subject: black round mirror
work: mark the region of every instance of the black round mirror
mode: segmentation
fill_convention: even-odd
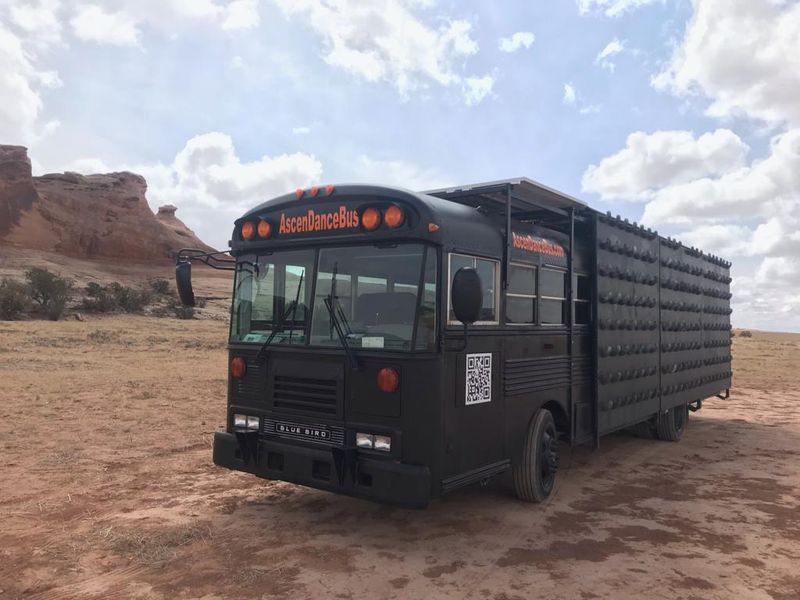
[[[452,284],[452,304],[455,315],[458,320],[465,324],[471,324],[478,321],[483,301],[483,293],[481,280],[477,272],[474,268],[468,268],[464,267],[459,269],[454,276]]]
[[[181,302],[184,306],[191,307],[195,306],[195,300],[191,278],[191,262],[187,261],[176,264],[176,285]]]

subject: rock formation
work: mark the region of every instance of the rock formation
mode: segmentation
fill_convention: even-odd
[[[0,244],[50,251],[82,258],[115,259],[139,262],[170,258],[182,247],[195,247],[212,250],[175,216],[176,207],[170,205],[162,207],[155,216],[146,201],[147,184],[144,178],[134,173],[122,172],[86,176],[70,172],[32,177],[30,160],[24,147],[0,145]]]

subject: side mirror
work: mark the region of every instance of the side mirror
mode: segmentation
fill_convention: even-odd
[[[183,305],[189,307],[195,306],[195,298],[192,285],[191,276],[191,261],[183,261],[176,264],[176,284],[180,300]]]
[[[483,292],[481,280],[477,272],[474,268],[460,268],[455,274],[453,279],[451,293],[453,309],[456,317],[459,321],[466,325],[474,323],[479,319],[481,309],[483,302]]]

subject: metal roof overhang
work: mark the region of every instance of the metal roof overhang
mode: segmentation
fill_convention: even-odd
[[[486,208],[491,204],[504,212],[510,199],[512,216],[519,219],[541,217],[542,211],[563,217],[568,217],[571,209],[583,209],[588,208],[587,204],[575,198],[527,178],[522,177],[511,179],[430,190],[422,193],[443,199],[473,206],[482,206]]]

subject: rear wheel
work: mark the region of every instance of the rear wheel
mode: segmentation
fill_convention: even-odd
[[[515,491],[518,499],[529,502],[541,502],[547,499],[553,490],[558,464],[558,435],[553,417],[549,410],[540,409],[531,420],[521,454],[512,468]]]
[[[667,411],[658,415],[655,428],[657,439],[664,441],[679,441],[682,437],[688,422],[688,405],[684,404],[672,408]]]

